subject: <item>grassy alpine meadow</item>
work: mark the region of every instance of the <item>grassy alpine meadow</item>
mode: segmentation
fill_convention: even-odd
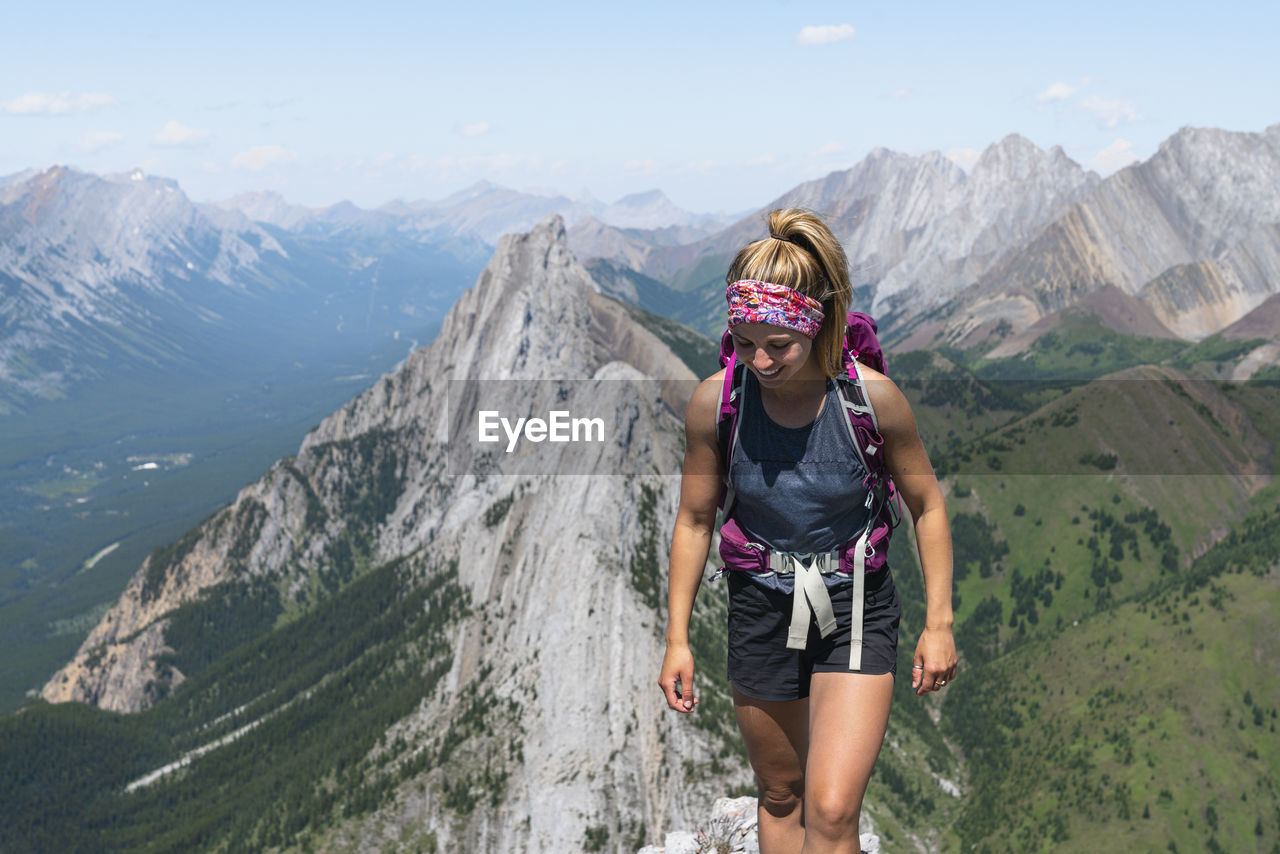
[[[1197,561],[1184,584],[1152,589],[1046,637],[1022,643],[997,659],[973,667],[948,698],[943,727],[966,753],[972,784],[970,799],[956,827],[967,851],[1113,850],[1227,851],[1274,850],[1280,839],[1278,800],[1280,674],[1274,664],[1280,654],[1280,576],[1271,553],[1225,557],[1216,548]],[[1272,548],[1279,527],[1273,510],[1260,524]]]

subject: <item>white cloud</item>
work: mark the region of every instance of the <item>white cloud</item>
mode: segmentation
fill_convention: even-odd
[[[708,158],[703,160],[688,161],[681,166],[679,171],[686,172],[695,172],[704,174],[716,169],[721,165],[718,160]]]
[[[271,166],[288,164],[296,162],[298,158],[296,153],[277,145],[266,145],[253,147],[234,156],[231,161],[231,167],[253,171],[261,171]]]
[[[1080,102],[1080,108],[1093,114],[1099,121],[1100,125],[1109,129],[1114,128],[1121,124],[1139,121],[1143,118],[1135,109],[1130,101],[1124,100],[1107,100],[1094,95]]]
[[[1035,96],[1034,100],[1036,104],[1041,105],[1059,102],[1067,99],[1079,91],[1080,87],[1070,85],[1064,82],[1059,81],[1052,84],[1045,90]]]
[[[959,166],[967,172],[973,168],[980,156],[980,152],[970,148],[950,149],[946,155],[947,159]]]
[[[888,97],[894,99],[908,99],[915,96],[914,90],[907,88],[900,88],[888,93]]]
[[[199,129],[188,127],[174,120],[170,120],[164,126],[154,137],[154,142],[159,145],[169,147],[192,147],[200,145],[210,136],[210,131],[206,129]]]
[[[854,38],[855,34],[854,28],[848,24],[834,25],[804,26],[794,40],[798,45],[819,45]]]
[[[636,172],[644,174],[653,174],[661,167],[661,163],[651,158],[636,158],[625,161],[623,165],[624,171],[631,172]]]
[[[1132,150],[1131,143],[1124,139],[1116,139],[1113,143],[1103,149],[1089,162],[1093,169],[1104,175],[1114,172],[1139,160]]]
[[[114,131],[95,131],[84,134],[77,143],[77,148],[83,153],[93,153],[109,147],[124,139],[124,135]]]
[[[97,93],[85,93],[73,96],[68,92],[57,94],[35,93],[25,93],[14,100],[0,101],[0,112],[16,115],[63,115],[82,112],[99,107],[114,106],[119,103],[113,96]]]
[[[830,142],[811,152],[811,156],[819,157],[823,157],[835,155],[842,153],[846,150],[843,145],[837,142]]]
[[[480,121],[461,125],[459,131],[463,136],[470,137],[480,136],[488,133],[491,129],[490,124],[486,121]]]
[[[751,166],[770,166],[775,164],[776,158],[772,155],[768,155],[766,154],[753,157],[746,160],[744,165]]]

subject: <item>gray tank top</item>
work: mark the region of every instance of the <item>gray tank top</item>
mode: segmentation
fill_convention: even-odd
[[[776,550],[803,553],[819,553],[831,550],[861,534],[866,522],[864,470],[842,418],[846,417],[834,380],[828,380],[826,398],[817,420],[797,429],[779,426],[765,413],[755,375],[747,370],[738,425],[738,442],[731,455],[729,473],[736,496],[735,518],[747,533]]]

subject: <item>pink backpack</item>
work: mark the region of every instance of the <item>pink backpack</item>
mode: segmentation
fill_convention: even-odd
[[[861,534],[840,547],[839,571],[846,572],[879,570],[885,565],[891,536],[901,517],[900,502],[882,452],[883,442],[863,379],[858,369],[860,362],[886,375],[885,362],[874,319],[860,312],[848,312],[844,342],[845,375],[837,377],[837,389],[847,417],[846,424],[866,475],[868,522]],[[730,330],[726,329],[721,339],[720,360],[725,369],[717,421],[717,435],[722,457],[727,467],[737,440],[738,415],[746,368],[737,361]],[[770,567],[768,547],[751,541],[733,517],[734,495],[726,469],[720,505],[725,512],[721,533],[720,555],[727,568],[764,572]]]

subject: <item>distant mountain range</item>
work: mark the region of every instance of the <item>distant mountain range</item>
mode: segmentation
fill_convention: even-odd
[[[717,288],[731,253],[762,234],[764,213],[776,207],[802,206],[823,214],[845,246],[864,307],[879,315],[895,349],[943,345],[992,350],[1017,330],[1049,331],[1065,308],[1089,311],[1123,332],[1196,339],[1224,330],[1280,291],[1280,135],[1280,123],[1258,134],[1185,127],[1163,142],[1156,154],[1105,179],[1079,166],[1056,147],[1046,153],[1016,133],[987,148],[967,174],[936,151],[914,157],[878,148],[854,167],[800,185],[723,230],[698,241],[672,245],[648,235],[589,223],[571,231],[572,246],[589,264],[605,262],[689,295],[678,312],[682,319],[711,333],[721,322],[718,301],[704,305],[703,292]]]
[[[115,381],[139,371],[200,374],[212,368],[224,377],[234,363],[262,367],[284,358],[286,365],[308,354],[367,348],[369,339],[419,328],[439,319],[488,256],[489,248],[479,238],[408,231],[343,228],[340,209],[305,234],[254,222],[239,211],[191,202],[174,182],[136,172],[104,177],[56,168],[10,177],[0,189],[0,274],[5,322],[0,329],[0,409],[21,411],[43,399],[74,396],[77,383]]]
[[[691,213],[676,206],[660,189],[627,195],[608,205],[585,193],[572,198],[552,191],[545,194],[516,191],[484,180],[438,201],[393,201],[373,210],[363,210],[346,201],[329,207],[312,209],[288,204],[280,195],[265,191],[242,194],[218,203],[221,208],[240,211],[251,219],[294,231],[334,228],[340,225],[362,228],[386,228],[423,234],[466,236],[477,238],[492,246],[502,234],[524,232],[553,211],[569,224],[591,219],[617,228],[651,230],[675,229],[689,241],[700,238],[727,225],[733,218],[729,216]]]
[[[607,205],[584,194],[578,198],[520,192],[481,182],[440,201],[393,202],[371,211],[346,202],[315,209],[293,205],[271,192],[248,193],[217,204],[194,204],[173,181],[141,173],[99,176],[55,166],[45,171],[29,170],[0,179],[0,273],[5,323],[0,329],[0,414],[68,393],[77,384],[135,368],[193,368],[243,350],[268,335],[280,346],[294,333],[302,347],[324,329],[350,332],[353,326],[389,331],[416,317],[441,316],[458,293],[458,286],[433,287],[433,281],[469,281],[487,258],[500,234],[526,231],[553,210],[570,222],[591,221],[636,231],[659,243],[697,240],[726,224],[727,218],[683,212],[658,190],[630,195]],[[369,287],[377,292],[373,306],[367,305]]]
[[[9,176],[0,186],[0,280],[4,285],[7,324],[0,334],[0,404],[20,405],[19,396],[58,394],[112,352],[125,352],[125,361],[178,359],[182,346],[165,335],[238,324],[237,312],[264,317],[259,301],[272,292],[292,305],[305,304],[317,262],[330,268],[323,276],[348,275],[385,251],[428,253],[471,265],[482,261],[500,234],[524,231],[552,211],[563,216],[574,253],[620,288],[618,295],[710,332],[719,321],[713,292],[732,251],[762,234],[763,213],[780,206],[801,206],[823,213],[847,249],[861,301],[880,317],[891,346],[900,349],[941,344],[1009,353],[1029,343],[1025,330],[1048,331],[1064,308],[1091,311],[1121,331],[1194,340],[1219,332],[1280,291],[1280,198],[1270,190],[1280,182],[1280,124],[1258,134],[1185,127],[1165,141],[1154,156],[1103,179],[1068,158],[1059,146],[1045,152],[1016,133],[988,147],[967,174],[936,151],[915,157],[877,148],[856,166],[798,186],[736,221],[681,211],[657,189],[606,204],[591,197],[521,192],[482,182],[439,201],[396,201],[370,211],[346,202],[315,210],[291,204],[271,192],[248,193],[214,205],[193,205],[172,182],[137,173],[103,179],[58,168]]]

